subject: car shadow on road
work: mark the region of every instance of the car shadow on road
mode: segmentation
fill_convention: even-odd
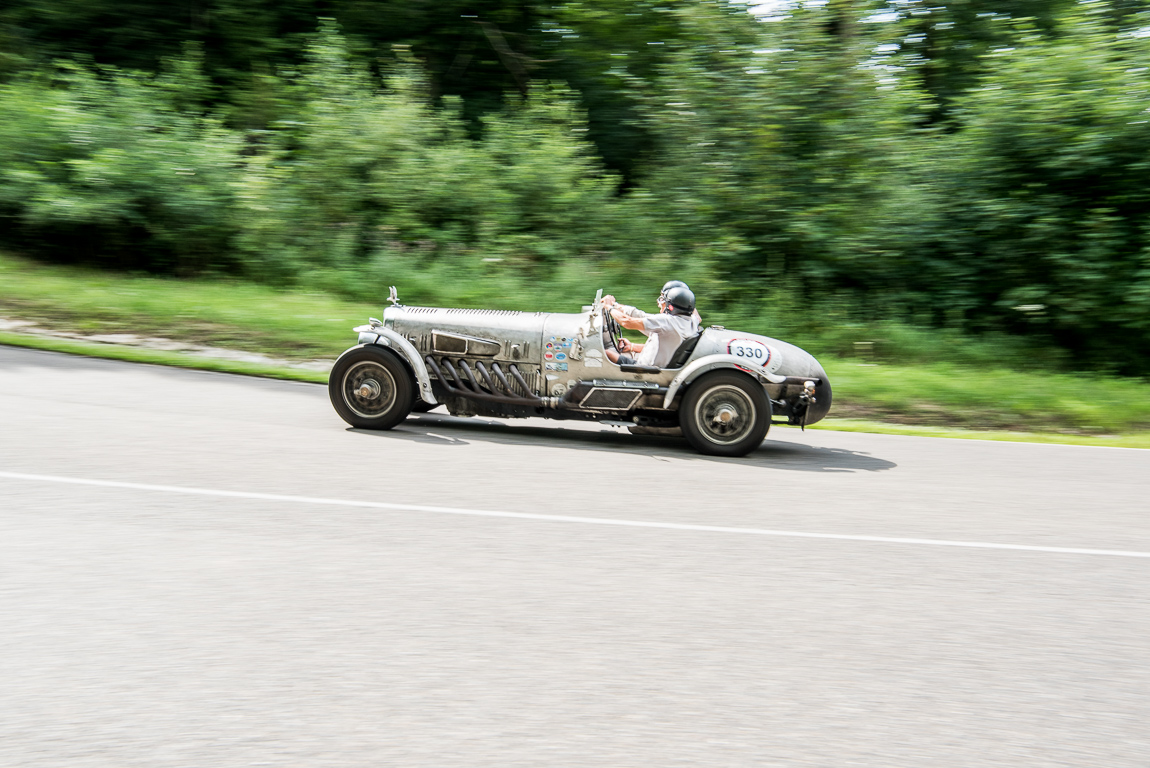
[[[812,472],[875,472],[889,470],[897,466],[894,462],[857,451],[820,447],[769,438],[757,449],[747,456],[735,459],[706,456],[695,452],[684,438],[635,435],[619,431],[563,428],[560,421],[554,427],[513,424],[483,419],[464,419],[438,414],[414,415],[393,430],[377,431],[348,428],[349,432],[390,440],[446,446],[467,445],[469,435],[484,442],[514,445],[531,445],[623,453],[647,456],[659,460],[681,460],[732,463],[777,470]]]

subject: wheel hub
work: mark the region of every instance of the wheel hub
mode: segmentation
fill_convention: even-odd
[[[373,379],[367,379],[361,383],[356,392],[358,396],[364,399],[371,400],[378,398],[382,391],[379,383]]]
[[[396,400],[396,387],[394,379],[387,369],[373,361],[363,361],[354,365],[345,373],[342,388],[344,402],[350,410],[358,416],[371,419],[379,417],[388,412]]]
[[[728,406],[723,406],[714,415],[713,420],[716,424],[725,425],[738,417],[738,413],[732,408]]]

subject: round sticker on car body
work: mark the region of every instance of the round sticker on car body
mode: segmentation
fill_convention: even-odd
[[[745,359],[750,363],[760,366],[766,367],[771,359],[771,349],[765,343],[750,339],[735,339],[728,342],[728,354]]]

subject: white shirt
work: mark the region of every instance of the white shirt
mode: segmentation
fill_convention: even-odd
[[[700,325],[695,314],[688,316],[665,314],[649,314],[630,306],[621,306],[622,311],[630,317],[643,319],[644,326],[641,332],[648,336],[648,340],[636,359],[636,364],[663,368],[667,366],[676,351],[685,340],[697,334]]]

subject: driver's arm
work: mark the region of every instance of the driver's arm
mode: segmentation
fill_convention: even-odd
[[[626,353],[638,353],[642,351],[645,343],[633,342],[625,338],[619,338],[619,350]]]
[[[645,327],[643,317],[633,317],[624,313],[617,307],[611,307],[611,314],[621,326],[627,329],[643,331]]]

